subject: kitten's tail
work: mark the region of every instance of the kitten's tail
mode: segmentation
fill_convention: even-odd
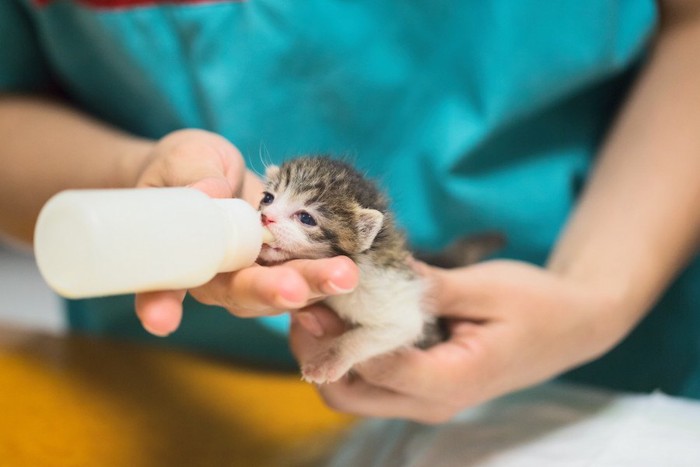
[[[459,239],[444,249],[435,253],[431,253],[418,251],[414,252],[414,257],[419,260],[431,265],[446,268],[454,268],[461,267],[476,263],[502,249],[507,244],[505,235],[499,232],[485,232],[480,234],[463,237]]]

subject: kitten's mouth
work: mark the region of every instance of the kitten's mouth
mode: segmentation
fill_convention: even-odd
[[[273,266],[282,263],[288,259],[288,255],[284,249],[267,244],[263,244],[259,255],[256,263],[266,266]]]

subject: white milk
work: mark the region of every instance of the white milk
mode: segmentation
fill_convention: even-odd
[[[61,192],[49,200],[40,213],[35,232],[34,244],[36,259],[41,273],[49,286],[66,298],[81,298],[149,291],[191,288],[204,284],[219,272],[233,271],[253,264],[261,249],[264,233],[259,213],[246,202],[238,199],[213,199],[192,188],[144,188],[140,189],[75,190]]]

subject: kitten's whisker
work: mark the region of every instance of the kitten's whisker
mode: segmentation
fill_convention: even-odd
[[[264,141],[261,141],[259,149],[259,158],[260,162],[266,171],[269,166],[273,165],[273,163],[268,149]]]

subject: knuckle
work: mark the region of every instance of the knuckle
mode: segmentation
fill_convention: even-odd
[[[190,289],[189,292],[190,296],[199,302],[206,305],[220,305],[219,301],[215,299],[213,295],[207,292],[202,288],[198,288],[194,289]]]
[[[260,315],[264,311],[254,309],[254,307],[240,305],[232,296],[225,294],[223,295],[208,293],[201,289],[194,289],[189,291],[190,295],[196,300],[204,305],[221,307],[237,317],[246,318]]]
[[[247,318],[258,317],[264,315],[272,315],[277,314],[281,311],[273,307],[266,304],[249,302],[250,303],[243,303],[238,301],[233,297],[226,297],[221,305],[224,308],[232,314],[238,317]]]

